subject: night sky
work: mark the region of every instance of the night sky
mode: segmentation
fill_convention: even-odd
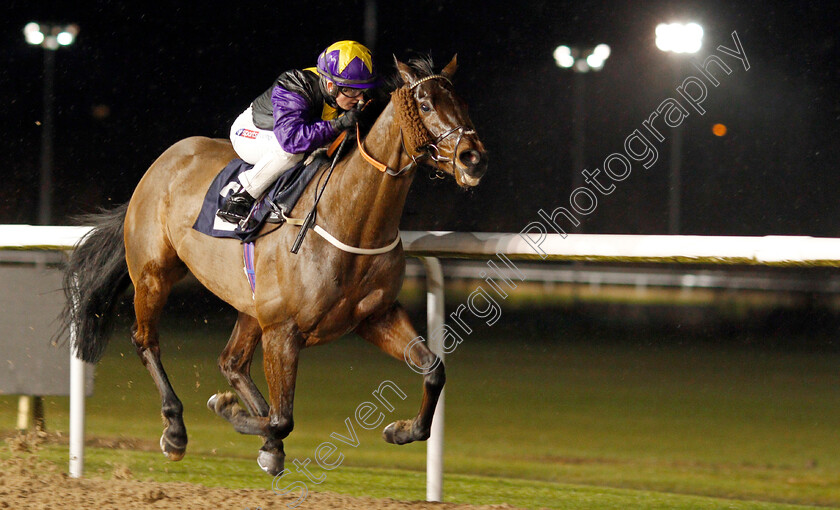
[[[585,168],[600,170],[609,154],[624,151],[624,141],[668,98],[678,99],[689,113],[683,124],[681,232],[691,234],[840,236],[840,206],[837,201],[840,125],[836,2],[703,2],[393,1],[379,0],[374,56],[384,74],[393,72],[391,54],[401,59],[429,52],[441,68],[456,51],[461,65],[455,81],[492,160],[480,188],[464,193],[450,180],[431,180],[425,170],[417,175],[404,213],[403,228],[417,230],[519,231],[537,217],[537,210],[568,206],[573,181],[572,150],[573,72],[557,68],[551,55],[556,45],[608,43],[613,50],[602,72],[584,75],[586,119]],[[3,188],[0,197],[0,223],[36,223],[42,101],[43,50],[25,43],[21,30],[28,20],[74,22],[81,28],[76,44],[56,54],[56,95],[54,224],[70,223],[70,216],[125,202],[148,166],[170,145],[192,134],[226,138],[231,121],[283,70],[313,66],[320,50],[341,38],[364,41],[364,0],[349,2],[38,2],[13,0],[5,3],[0,42],[5,63],[0,71]],[[662,127],[664,141],[654,143],[659,159],[649,169],[634,161],[631,173],[608,195],[599,194],[597,208],[583,220],[586,233],[666,234],[668,222],[668,170],[673,130]],[[685,58],[682,62],[658,50],[653,41],[657,23],[694,20],[705,28],[704,45],[694,60],[717,54],[733,71],[718,75],[720,86],[709,87],[701,115],[676,93],[677,79],[701,75]],[[732,31],[737,33],[751,68],[715,49],[720,45],[734,49]],[[725,123],[729,132],[720,138],[711,132],[713,123]]]

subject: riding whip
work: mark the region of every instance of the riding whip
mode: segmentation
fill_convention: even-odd
[[[317,205],[324,191],[337,162],[341,156],[343,148],[348,137],[345,130],[345,135],[342,139],[336,151],[330,167],[326,175],[325,181],[316,197],[312,208],[305,218],[301,226],[300,230],[290,251],[294,254],[297,254],[304,239],[309,229],[313,227],[315,223]],[[364,106],[361,101],[357,105],[360,110]]]

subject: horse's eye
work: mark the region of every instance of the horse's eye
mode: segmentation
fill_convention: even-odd
[[[421,103],[420,106],[421,111],[422,111],[425,113],[427,113],[431,111],[431,107],[426,103]]]

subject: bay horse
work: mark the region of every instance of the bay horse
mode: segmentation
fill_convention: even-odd
[[[65,272],[66,307],[62,316],[64,327],[75,330],[74,353],[89,363],[99,361],[107,343],[117,302],[130,283],[134,286],[135,319],[130,338],[159,391],[165,427],[159,443],[164,454],[174,462],[184,456],[188,440],[180,403],[161,362],[158,329],[159,317],[173,285],[190,271],[206,288],[239,311],[232,334],[218,361],[219,368],[248,410],[242,409],[231,392],[211,396],[207,406],[231,423],[238,432],[264,437],[257,459],[261,469],[274,476],[284,471],[283,441],[293,429],[293,403],[299,355],[302,348],[324,344],[352,332],[401,361],[406,354],[417,367],[436,367],[424,375],[421,408],[414,419],[392,422],[382,432],[388,443],[401,444],[428,439],[434,410],[445,381],[444,366],[423,342],[414,343],[408,354],[403,351],[418,335],[397,298],[404,277],[405,261],[398,229],[407,194],[419,161],[452,176],[461,188],[476,187],[487,168],[487,156],[470,120],[465,103],[455,94],[451,81],[457,67],[457,54],[439,74],[433,74],[431,59],[417,59],[405,64],[395,59],[399,85],[363,141],[359,137],[352,151],[338,163],[320,202],[316,223],[327,235],[308,235],[296,255],[289,252],[298,230],[290,225],[260,238],[254,245],[255,292],[242,272],[243,247],[238,240],[209,237],[192,229],[206,191],[219,171],[236,156],[228,140],[193,137],[179,141],[164,152],[146,172],[126,205],[86,217],[94,226],[73,251]],[[250,379],[252,356],[260,343],[264,354],[263,368],[268,385],[268,402]],[[312,207],[318,180],[314,178],[290,216],[300,218]],[[359,251],[351,253],[327,243],[328,234]]]

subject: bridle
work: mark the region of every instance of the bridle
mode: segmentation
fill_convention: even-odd
[[[474,129],[468,129],[464,124],[454,127],[436,136],[427,127],[423,126],[424,131],[428,133],[430,140],[420,143],[415,149],[416,155],[406,147],[405,138],[402,127],[400,127],[400,135],[403,151],[409,155],[412,161],[399,170],[392,169],[383,164],[378,162],[368,155],[358,135],[358,124],[357,127],[357,143],[362,156],[372,165],[390,176],[397,177],[409,172],[421,163],[423,159],[428,158],[436,163],[451,164],[453,175],[457,171],[455,157],[455,153],[464,136],[472,135],[476,133]],[[424,82],[438,79],[443,80],[452,86],[452,82],[447,76],[440,74],[434,74],[416,80],[407,87],[407,91],[412,91]],[[451,157],[444,156],[438,145],[456,133],[457,137]],[[436,168],[437,174],[440,174],[440,170]]]
[[[452,165],[453,175],[456,170],[455,161],[455,153],[450,157],[443,156],[438,146],[443,141],[450,136],[456,133],[458,134],[454,147],[457,148],[465,135],[475,134],[475,130],[467,129],[462,125],[453,128],[443,133],[437,137],[431,142],[419,148],[424,152],[417,156],[410,156],[416,165],[418,159],[426,157],[438,163],[449,163]],[[436,168],[437,172],[440,173],[440,170]]]
[[[418,150],[422,151],[418,156],[410,155],[416,166],[418,160],[426,156],[437,163],[451,163],[453,174],[456,172],[455,161],[455,153],[462,140],[465,135],[471,135],[475,134],[475,130],[466,128],[464,125],[459,125],[448,130],[436,136],[433,140],[417,148]],[[442,142],[457,132],[457,138],[454,145],[454,150],[450,158],[443,155],[439,147]],[[408,90],[411,91],[424,82],[435,79],[440,79],[453,86],[452,82],[447,76],[440,74],[436,74],[421,78],[409,85]],[[430,135],[435,135],[429,131]]]

